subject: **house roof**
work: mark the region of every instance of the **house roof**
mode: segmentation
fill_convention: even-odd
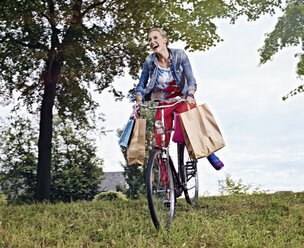
[[[104,172],[102,176],[103,179],[99,185],[98,185],[102,192],[103,191],[116,191],[116,185],[126,186],[127,184],[127,183],[124,177],[123,172]]]

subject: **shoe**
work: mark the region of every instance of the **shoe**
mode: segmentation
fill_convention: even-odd
[[[219,170],[224,167],[224,165],[215,154],[212,154],[207,157],[208,160],[211,164],[216,170]]]

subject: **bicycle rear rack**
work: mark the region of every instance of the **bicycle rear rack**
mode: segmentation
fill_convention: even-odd
[[[187,180],[188,181],[193,177],[196,175],[197,167],[197,160],[190,160],[192,161],[187,161],[185,165],[185,168]]]

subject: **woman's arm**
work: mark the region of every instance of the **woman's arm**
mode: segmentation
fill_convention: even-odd
[[[196,91],[197,87],[196,81],[192,70],[191,64],[187,55],[185,52],[186,51],[182,51],[184,52],[182,62],[183,70],[185,77],[187,81],[188,88],[188,92],[189,94],[189,90],[194,90],[194,92]]]
[[[188,57],[186,53],[184,51],[183,62],[182,60],[183,70],[185,75],[186,81],[187,79],[188,90],[186,98],[187,102],[192,105],[195,105],[196,103],[194,95],[196,91],[197,87],[196,80],[195,80],[191,65],[191,64]]]
[[[136,95],[136,102],[141,102],[144,96],[144,90],[147,84],[149,76],[149,70],[147,62],[145,62],[143,66],[143,69],[141,74],[140,79],[135,91]]]

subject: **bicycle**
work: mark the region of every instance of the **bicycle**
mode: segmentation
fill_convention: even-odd
[[[170,105],[152,107],[142,104],[138,106],[150,109],[161,109],[162,121],[156,121],[155,125],[157,133],[161,134],[161,148],[155,148],[151,151],[148,162],[146,181],[148,203],[151,216],[156,229],[164,226],[167,230],[173,219],[176,200],[179,197],[184,193],[184,197],[189,204],[196,205],[198,198],[198,184],[197,161],[196,159],[189,159],[184,164],[184,159],[186,151],[184,143],[177,143],[178,169],[177,172],[169,153],[169,147],[165,147],[165,137],[166,133],[174,131],[174,126],[172,129],[165,131],[164,110],[166,108],[172,107],[185,100],[186,99],[178,99],[176,102]]]

